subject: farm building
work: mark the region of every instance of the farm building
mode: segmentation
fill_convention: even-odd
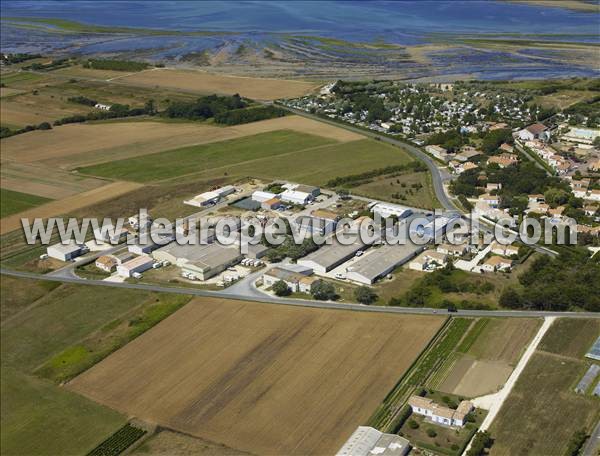
[[[314,199],[313,195],[311,193],[294,190],[286,190],[279,195],[282,201],[294,204],[301,205],[305,205]]]
[[[74,241],[70,241],[66,244],[58,243],[47,248],[47,253],[49,257],[57,259],[63,261],[69,261],[85,253],[86,249],[84,246],[78,244]]]
[[[411,215],[412,215],[413,211],[405,206],[389,203],[379,202],[370,207],[373,213],[377,214],[384,218],[388,218],[394,216],[399,219],[403,219]]]
[[[116,258],[112,255],[103,255],[98,258],[95,263],[96,267],[106,272],[111,272],[117,267],[118,263]]]
[[[300,192],[307,193],[311,195],[315,198],[321,194],[321,191],[319,187],[301,184],[292,189],[298,192]]]
[[[229,185],[217,189],[200,194],[189,200],[185,200],[184,203],[185,204],[198,207],[203,207],[209,205],[218,203],[224,197],[235,192],[235,187]]]
[[[336,454],[336,456],[368,456],[372,455],[395,456],[405,456],[410,450],[410,442],[404,438],[394,434],[389,434],[383,433],[374,428],[366,426],[359,426]]]
[[[151,255],[158,261],[168,261],[182,268],[183,271],[191,273],[196,276],[201,280],[206,280],[225,270],[228,267],[239,262],[243,258],[238,247],[229,247],[218,244],[198,245],[183,245],[174,243],[155,250]]]
[[[414,413],[420,414],[429,418],[435,423],[451,426],[458,426],[462,427],[465,423],[465,418],[474,408],[472,403],[468,401],[462,401],[456,410],[438,404],[427,398],[414,395],[409,398],[408,403],[411,407]]]
[[[357,237],[356,241],[348,245],[342,245],[336,238],[331,244],[327,244],[303,258],[297,261],[298,264],[312,268],[315,272],[324,273],[329,271],[351,258],[360,250],[364,249],[368,246]]]
[[[313,277],[309,277],[301,273],[278,267],[274,267],[263,274],[263,284],[267,287],[272,287],[277,282],[281,280],[285,282],[292,292],[297,292],[310,293],[312,283],[314,283],[317,279]]]
[[[359,259],[349,267],[347,269],[347,279],[369,285],[373,283],[378,279],[386,275],[398,266],[404,264],[421,251],[424,247],[410,243],[403,245],[384,245],[380,247],[371,249],[371,251]]]
[[[126,277],[130,277],[137,273],[141,273],[151,268],[154,262],[151,257],[143,256],[139,256],[117,266],[117,273],[122,276]]]

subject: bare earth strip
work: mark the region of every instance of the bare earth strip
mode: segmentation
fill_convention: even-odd
[[[479,396],[496,392],[501,388],[509,377],[512,371],[512,367],[502,362],[474,361],[466,373],[455,388],[451,392],[460,396],[473,397]]]
[[[49,169],[49,167],[38,164],[34,164],[10,162],[4,162],[0,168],[0,176],[2,188],[26,193],[54,199],[60,199],[64,198],[105,185],[108,183],[104,180],[79,175],[57,169]]]
[[[53,201],[29,210],[4,218],[0,220],[0,234],[4,234],[17,229],[21,227],[20,218],[26,218],[32,219],[37,218],[46,218],[63,214],[67,214],[78,209],[106,200],[114,198],[141,187],[143,185],[129,182],[115,182],[104,186],[57,201]]]
[[[203,298],[195,300],[143,335],[70,382],[67,387],[97,401],[146,421],[254,454],[333,454],[356,428],[366,420],[439,328],[443,318],[417,316],[385,316],[365,313],[263,305],[265,304]]]
[[[291,98],[303,96],[315,90],[320,84],[302,81],[264,78],[258,78],[213,74],[195,70],[159,69],[136,73],[119,78],[118,81],[139,86],[146,86],[161,87],[191,91],[196,91],[203,94],[233,94],[238,93],[242,96],[258,100],[272,100],[280,98]]]
[[[278,118],[231,127],[219,127],[198,123],[176,123],[147,121],[133,122],[116,122],[92,124],[74,124],[58,127],[48,131],[36,131],[2,140],[2,160],[26,163],[39,162],[55,167],[72,168],[143,155],[186,146],[227,140],[271,131],[288,129],[321,136],[343,142],[363,139],[361,135],[313,120],[296,116]]]

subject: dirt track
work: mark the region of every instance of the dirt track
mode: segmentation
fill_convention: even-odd
[[[440,326],[444,319],[435,317],[395,316],[298,308],[266,307],[260,304],[210,299],[196,299],[163,322],[72,381],[69,388],[120,411],[163,426],[255,454],[333,454],[359,424],[363,424]]]

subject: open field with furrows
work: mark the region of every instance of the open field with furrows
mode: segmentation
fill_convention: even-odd
[[[434,386],[442,391],[463,396],[472,397],[480,396],[498,391],[506,381],[530,341],[536,333],[541,323],[539,319],[515,319],[479,318],[472,324],[454,353],[445,362],[439,370]]]
[[[568,443],[575,432],[584,429],[589,433],[600,418],[600,410],[597,397],[577,394],[572,390],[591,364],[580,355],[588,350],[600,331],[600,322],[593,320],[576,319],[568,320],[558,319],[548,331],[521,375],[492,425],[490,430],[494,441],[491,451],[491,455],[561,454],[565,454]],[[555,343],[560,339],[568,346],[566,350]],[[592,329],[596,331],[594,337],[590,337]],[[550,354],[546,349],[557,351]],[[579,337],[582,332],[588,336]]]
[[[10,190],[2,188],[0,191],[0,217],[3,217],[29,209],[51,201],[50,199],[45,198],[25,193]]]
[[[199,122],[174,122],[155,120],[110,122],[68,125],[57,127],[49,131],[36,131],[2,140],[2,160],[25,163],[38,162],[54,167],[72,168],[150,154],[185,146],[215,142],[283,129],[287,129],[319,136],[342,142],[362,139],[361,135],[316,121],[296,116],[278,118],[231,127],[221,127]]]
[[[0,166],[0,176],[2,188],[15,191],[19,191],[52,199],[60,199],[90,190],[107,184],[106,180],[98,179],[80,175],[36,163],[3,162]]]
[[[167,430],[160,430],[140,446],[134,450],[131,454],[139,456],[145,455],[148,456],[187,456],[191,455],[210,456],[249,456],[250,453],[239,451],[226,446],[187,435]]]
[[[4,234],[17,229],[21,227],[21,218],[27,218],[31,220],[35,218],[46,218],[70,213],[84,207],[92,205],[96,203],[114,198],[127,193],[140,187],[140,185],[130,182],[114,182],[101,187],[56,201],[52,201],[16,214],[11,215],[0,220],[0,234]]]
[[[2,322],[0,336],[2,387],[0,401],[2,411],[0,439],[3,454],[53,455],[60,454],[85,454],[122,426],[126,418],[121,414],[58,386],[59,382],[78,374],[140,334],[185,304],[190,297],[104,287],[90,287],[20,279],[2,276],[0,280]]]
[[[251,176],[263,179],[285,179],[317,185],[324,185],[335,175],[348,175],[383,166],[406,163],[413,160],[408,154],[397,148],[373,140],[367,139],[345,143],[335,143],[320,137],[286,131],[278,131],[235,140],[174,150],[80,169],[80,173],[109,178],[125,178],[139,182],[164,181],[175,178],[190,181],[217,176],[242,177]],[[290,164],[302,164],[296,166]]]
[[[359,424],[363,424],[441,325],[443,318],[412,316],[382,316],[363,313],[297,308],[205,298],[195,300],[148,332],[70,382],[67,387],[106,405],[169,428],[255,454],[330,454],[336,451]]]
[[[158,88],[178,89],[206,94],[216,93],[221,94],[233,94],[237,93],[242,96],[258,100],[272,100],[282,98],[292,98],[299,97],[312,92],[322,84],[311,82],[277,79],[258,78],[212,74],[200,71],[190,70],[157,69],[144,71],[120,78],[118,82],[142,86],[151,86]]]

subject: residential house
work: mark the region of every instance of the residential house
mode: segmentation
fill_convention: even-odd
[[[310,289],[316,278],[309,277],[304,274],[279,267],[274,267],[264,273],[262,277],[264,286],[269,288],[281,280],[281,281],[285,282],[292,292],[297,292],[310,293]],[[302,280],[304,279],[311,279],[309,280]]]
[[[498,208],[498,207],[500,203],[500,197],[495,195],[487,194],[488,193],[478,196],[478,200],[485,203],[490,207],[494,208]]]
[[[538,123],[529,126],[519,131],[518,135],[520,139],[525,141],[529,141],[537,139],[544,141],[548,140],[550,136],[549,129],[545,125]]]
[[[487,183],[486,186],[486,191],[488,192],[501,190],[502,188],[502,184],[500,183]]]
[[[436,403],[432,400],[424,397],[414,395],[409,398],[408,403],[412,409],[413,413],[425,416],[435,423],[450,426],[455,426],[462,427],[466,422],[466,417],[474,408],[473,404],[468,401],[461,401],[456,410],[450,408]]]
[[[595,201],[600,201],[600,190],[598,189],[593,189],[595,190],[591,190],[585,198],[586,200]]]
[[[507,245],[501,244],[497,242],[493,242],[491,245],[491,253],[507,257],[510,257],[514,255],[518,255],[519,250],[518,246],[512,245],[513,244]]]
[[[513,154],[514,150],[514,147],[507,143],[504,143],[498,148],[504,152],[511,154]]]
[[[505,271],[509,271],[512,267],[512,260],[503,258],[499,256],[492,256],[482,265],[481,269],[488,272]]]
[[[514,154],[501,153],[503,154],[495,156],[490,157],[487,162],[488,164],[493,163],[497,164],[500,168],[504,168],[518,163],[518,156]]]
[[[440,253],[445,255],[452,256],[461,256],[465,254],[469,249],[468,245],[464,243],[462,244],[456,244],[444,243],[439,245],[436,250]]]
[[[96,267],[106,272],[110,273],[115,270],[118,264],[116,257],[112,255],[103,255],[98,258],[95,263]]]

